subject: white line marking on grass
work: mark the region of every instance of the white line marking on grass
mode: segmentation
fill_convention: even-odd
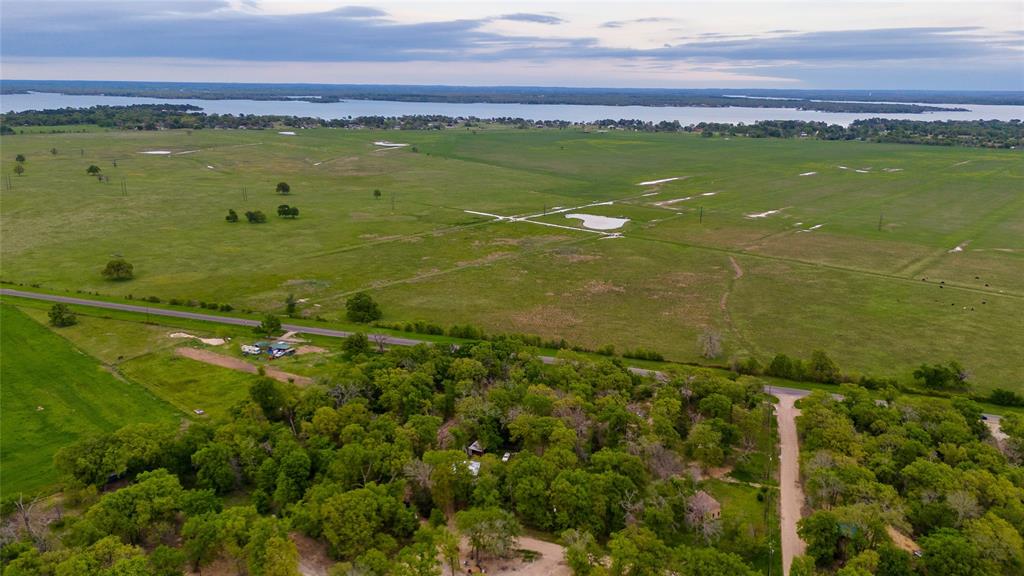
[[[652,192],[648,193],[642,194],[642,197],[646,197],[653,196],[659,194],[659,192]]]
[[[849,168],[846,166],[838,165],[837,168],[844,170],[848,170]]]
[[[175,155],[182,155],[195,153],[201,151],[200,149],[196,149],[194,150],[189,150],[181,152],[175,153]]]
[[[955,167],[967,164],[971,161],[970,160],[966,160],[966,161],[959,162],[952,165],[951,167]]]
[[[656,206],[663,207],[669,206],[676,203],[687,201],[692,199],[692,196],[689,196],[681,198],[658,202],[655,203]]]
[[[708,192],[701,194],[701,196],[713,196],[717,194],[717,192]]]
[[[812,226],[809,228],[801,230],[798,230],[798,232],[810,232],[818,229],[822,227],[824,225],[822,224],[819,224]]]
[[[855,172],[865,174],[870,173],[870,171],[868,170],[860,169],[856,169]]]
[[[372,143],[377,146],[390,148],[395,147],[405,147],[410,145],[406,143],[394,143],[386,140],[384,141],[376,141]]]
[[[322,164],[323,163],[321,160],[320,162],[316,162],[312,165],[314,166],[318,166]]]
[[[963,252],[965,247],[969,244],[970,240],[965,240],[953,248],[947,251],[947,253],[958,253]]]
[[[291,131],[279,131],[278,133],[279,135],[290,136],[295,136],[296,134],[295,132]]]
[[[760,213],[746,214],[745,217],[751,219],[764,218],[780,212],[784,209],[774,209],[776,210],[771,210]]]
[[[807,172],[799,174],[799,176],[812,176],[817,174],[817,172],[813,171],[809,172]]]
[[[171,151],[163,150],[151,150],[149,151],[142,151],[139,153],[150,155],[169,155],[173,153]]]
[[[207,165],[206,167],[211,170],[215,169],[215,167],[211,165]]]
[[[900,172],[904,170],[905,169],[901,168],[885,168],[882,170],[889,173]]]
[[[678,180],[682,177],[671,177],[657,180],[647,181],[641,182],[636,185],[640,186],[646,186],[659,184],[672,181]]]

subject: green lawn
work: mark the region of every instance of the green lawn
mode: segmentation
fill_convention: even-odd
[[[176,421],[182,414],[138,385],[116,377],[95,359],[72,346],[68,341],[12,306],[4,305],[0,307],[0,374],[3,412],[0,443],[1,482],[3,495],[44,489],[57,481],[58,475],[52,464],[53,455],[60,448],[92,433],[111,431],[131,422]]]
[[[727,356],[755,355],[765,362],[778,352],[806,358],[816,347],[826,350],[845,371],[909,379],[917,364],[957,359],[970,370],[978,390],[1022,386],[1012,359],[1024,345],[1024,169],[1020,151],[797,140],[698,138],[690,134],[486,129],[392,132],[315,129],[288,138],[271,131],[188,131],[28,134],[4,137],[4,150],[27,155],[26,172],[0,193],[0,244],[5,280],[41,284],[44,289],[97,291],[119,299],[128,295],[227,302],[239,309],[280,312],[288,293],[304,300],[300,312],[338,322],[344,318],[344,301],[353,291],[366,290],[381,302],[387,322],[423,320],[444,325],[473,323],[493,332],[529,332],[591,346],[646,347],[679,361],[700,362],[696,337],[708,328],[722,332]],[[598,202],[614,203],[578,210],[590,214],[631,218],[618,239],[538,224],[493,221],[465,210],[521,216]],[[98,271],[116,253],[133,262],[138,277],[127,283],[106,282]],[[271,222],[261,225],[225,223],[226,209],[265,211]],[[302,212],[295,221],[275,216],[278,203],[297,205]],[[417,146],[378,152],[372,142],[383,138]],[[561,212],[535,219],[548,224],[578,226]],[[98,164],[111,179],[104,184],[84,173],[89,164]],[[676,176],[688,178],[641,188],[638,182]],[[291,185],[292,195],[277,196],[273,186],[282,179]],[[141,155],[141,151],[166,150],[170,155]],[[780,210],[760,219],[747,215]]]

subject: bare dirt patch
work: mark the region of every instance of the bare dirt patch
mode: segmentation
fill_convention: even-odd
[[[568,328],[578,326],[581,321],[574,313],[561,307],[552,305],[542,305],[511,315],[510,320],[519,330],[530,332],[543,332],[556,327]]]
[[[336,562],[329,557],[325,544],[298,532],[291,532],[288,537],[296,544],[299,555],[299,572],[304,576],[327,576],[330,569]]]
[[[299,346],[296,350],[296,354],[299,355],[310,354],[323,353],[327,352],[327,349],[321,347],[310,345]]]
[[[625,288],[606,281],[592,280],[587,283],[583,288],[586,293],[591,294],[624,293],[625,292]]]
[[[238,371],[254,374],[259,372],[257,366],[240,359],[215,353],[211,351],[185,347],[175,349],[176,354],[194,360]],[[308,377],[288,373],[268,366],[265,371],[266,376],[282,382],[292,382],[301,386],[306,386],[312,384],[313,380]]]

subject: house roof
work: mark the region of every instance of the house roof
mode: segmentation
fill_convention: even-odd
[[[697,491],[690,499],[689,502],[690,507],[702,509],[711,512],[720,512],[721,506],[717,500],[704,490]]]
[[[468,449],[471,451],[482,452],[480,453],[484,452],[484,449],[478,440],[474,440],[472,444],[469,445]]]

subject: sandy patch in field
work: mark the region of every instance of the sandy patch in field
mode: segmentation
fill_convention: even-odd
[[[171,151],[163,150],[151,150],[149,151],[142,151],[139,153],[150,155],[169,155],[173,153]]]
[[[567,253],[557,253],[553,255],[559,259],[569,263],[587,262],[600,259],[601,255],[589,254]]]
[[[812,176],[817,174],[817,172],[813,171],[809,171],[811,172],[807,172],[799,174],[799,176]]]
[[[583,290],[589,294],[625,293],[625,288],[606,281],[592,280],[583,286]]]
[[[296,348],[296,354],[299,355],[310,354],[323,353],[327,352],[327,349],[321,347],[310,345],[303,345]]]
[[[784,209],[774,209],[776,210],[771,210],[759,213],[747,214],[746,213],[745,217],[751,219],[765,218],[774,214],[780,213]]]
[[[214,346],[219,346],[225,344],[226,340],[221,338],[202,338],[183,332],[176,332],[169,335],[170,338],[179,339],[185,338],[198,340],[204,344]]]
[[[647,181],[641,182],[636,185],[640,186],[645,186],[654,185],[681,179],[683,177],[671,177],[657,180]]]
[[[377,146],[384,147],[406,147],[410,145],[406,143],[395,143],[388,141],[376,141],[372,143]]]
[[[630,221],[628,218],[620,218],[578,213],[571,213],[564,216],[569,219],[578,219],[582,221],[582,225],[586,228],[597,230],[614,230],[620,228]]]
[[[278,133],[279,135],[290,136],[294,136],[297,134],[293,131],[279,131]]]

